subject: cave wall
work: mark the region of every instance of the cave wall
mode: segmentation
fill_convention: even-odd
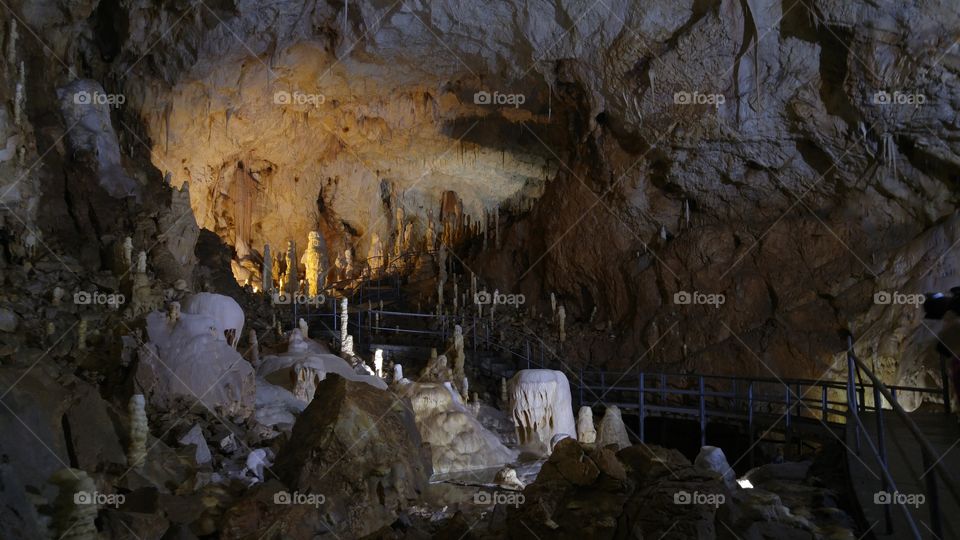
[[[453,185],[472,221],[518,197],[536,199],[530,212],[505,213],[502,248],[473,253],[467,264],[503,291],[523,293],[542,308],[555,291],[576,321],[612,330],[578,333],[564,354],[572,361],[631,366],[642,354],[646,366],[818,377],[832,368],[846,328],[858,338],[858,349],[891,382],[927,384],[936,323],[921,321],[917,306],[876,303],[876,293],[945,290],[955,279],[957,128],[957,5],[948,1],[611,1],[530,0],[484,4],[451,0],[428,2],[361,2],[227,1],[205,4],[62,1],[11,3],[38,43],[24,54],[35,96],[28,100],[29,120],[44,124],[30,139],[56,147],[55,89],[79,77],[95,78],[127,100],[114,117],[124,161],[148,159],[173,187],[189,183],[190,203],[200,226],[212,230],[243,256],[256,258],[265,241],[277,249],[289,238],[304,244],[308,230],[323,229],[332,257],[349,247],[362,259],[374,240],[397,241],[396,207],[422,237],[428,220],[438,218],[441,196]],[[720,308],[675,304],[679,291],[726,295]],[[486,104],[474,98],[478,91],[523,96],[523,104]],[[22,186],[40,192],[39,181]]]

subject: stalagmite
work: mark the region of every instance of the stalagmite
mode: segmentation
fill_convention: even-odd
[[[506,406],[508,402],[509,398],[508,390],[507,381],[505,377],[501,377],[500,400],[501,406]]]
[[[376,349],[374,356],[374,368],[375,372],[378,377],[383,378],[383,353],[382,349]]]
[[[403,368],[401,364],[394,364],[394,382],[398,382],[402,381],[404,377],[403,374]]]
[[[59,306],[65,293],[64,289],[58,286],[53,289],[52,296],[52,302],[54,306]]]
[[[18,75],[18,80],[15,86],[14,100],[13,105],[14,111],[14,125],[18,127],[22,127],[22,122],[26,99],[25,88],[26,90],[25,77],[25,63],[20,61]]]
[[[285,291],[291,294],[296,294],[298,291],[299,282],[297,270],[297,262],[295,241],[290,240],[287,245],[286,258],[286,272],[284,279]]]
[[[86,344],[87,326],[88,324],[86,319],[81,318],[78,325],[77,336],[78,342],[77,344],[78,350],[82,351],[86,350]]]
[[[596,443],[598,447],[604,447],[613,444],[617,446],[617,450],[627,447],[631,445],[627,431],[622,419],[621,413],[618,407],[614,405],[609,405],[606,409],[603,417],[597,430]]]
[[[458,380],[465,378],[465,364],[464,341],[462,327],[459,325],[455,325],[454,329],[453,342],[454,347],[453,356],[453,369],[454,377]]]
[[[565,327],[565,321],[566,315],[564,305],[560,305],[558,309],[557,315],[559,331],[559,337],[560,343],[564,343],[566,338]]]
[[[167,319],[168,323],[172,325],[176,323],[179,319],[181,314],[181,306],[179,302],[173,301],[168,304],[167,315]]]
[[[576,425],[574,420],[569,382],[563,372],[544,369],[520,370],[511,378],[509,384],[509,402],[508,410],[516,428],[519,444],[544,455],[550,452],[550,443],[554,436],[561,434],[576,436]]]
[[[428,227],[425,234],[425,248],[428,253],[434,251],[436,238],[436,233],[434,228],[434,224],[432,220],[428,220]]]
[[[346,342],[348,335],[349,312],[348,311],[348,298],[342,298],[340,304],[340,340],[341,344]]]
[[[557,309],[556,298],[555,293],[551,292],[550,294],[551,312],[551,317],[554,318],[557,316]]]
[[[466,403],[469,398],[469,381],[467,377],[463,376],[461,380],[461,395]]]
[[[583,405],[578,412],[577,425],[577,437],[580,442],[585,443],[593,443],[596,441],[597,435],[594,425],[593,413],[592,408]]]
[[[125,237],[123,243],[122,250],[123,248],[123,261],[124,265],[128,270],[132,267],[133,261],[133,248],[132,239],[129,237]]]
[[[454,290],[453,295],[453,314],[456,315],[458,310],[458,299],[459,295],[458,288],[458,283],[454,280],[453,286]]]
[[[145,251],[139,251],[137,259],[136,272],[141,275],[146,273],[147,265],[147,257]]]
[[[96,502],[97,486],[84,470],[65,468],[59,470],[51,476],[50,481],[58,487],[58,492],[53,504],[54,512],[52,525],[56,533],[54,537],[60,540],[96,540],[99,536],[95,523],[98,513],[98,506]]]
[[[346,356],[350,357],[355,355],[354,350],[353,338],[351,335],[347,335],[342,345],[341,350],[341,356]]]
[[[146,444],[148,432],[148,428],[147,417],[145,411],[145,397],[141,394],[134,394],[130,399],[128,405],[128,413],[130,425],[128,453],[128,464],[132,467],[138,467],[142,466],[145,460],[147,452]]]
[[[298,322],[298,326],[304,338],[309,338],[309,326],[307,322],[304,318],[300,318]]]
[[[322,261],[324,248],[323,247],[323,240],[319,232],[315,231],[311,231],[308,236],[308,244],[301,261],[305,265],[306,278],[308,285],[308,295],[315,297],[319,295],[324,286],[323,280],[324,270]]]
[[[273,282],[272,257],[269,244],[265,244],[263,252],[263,261],[261,279],[261,291],[265,293],[270,293],[273,288]]]
[[[259,346],[258,337],[255,329],[250,329],[248,336],[251,359],[251,364],[256,368],[260,365]]]

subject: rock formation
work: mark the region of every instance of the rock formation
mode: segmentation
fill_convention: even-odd
[[[596,433],[596,445],[601,448],[611,445],[615,445],[617,450],[630,446],[630,439],[619,409],[616,405],[608,405]]]
[[[364,536],[392,523],[402,511],[418,499],[430,474],[430,458],[422,453],[420,438],[413,416],[408,408],[396,402],[394,397],[364,384],[349,381],[332,374],[318,386],[317,396],[297,420],[289,441],[281,448],[273,468],[291,491],[326,495],[322,513],[293,514],[303,520],[297,527],[308,527],[315,531],[332,526],[338,535],[353,537]],[[279,511],[298,511],[297,504],[285,507],[273,507]],[[262,526],[270,527],[265,519]]]
[[[591,407],[585,406],[581,406],[578,413],[576,426],[577,438],[581,443],[590,444],[596,442],[597,438],[597,433],[594,427],[593,411]]]
[[[557,433],[576,437],[576,426],[574,421],[569,383],[562,372],[542,369],[520,370],[508,382],[509,403],[508,410],[515,424],[520,444],[543,454],[549,454],[551,440]]]

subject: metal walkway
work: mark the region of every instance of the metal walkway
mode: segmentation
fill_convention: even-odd
[[[431,347],[444,354],[456,324],[461,326],[474,368],[492,378],[508,378],[521,369],[554,369],[566,373],[576,406],[591,406],[600,415],[604,406],[615,405],[638,420],[640,442],[646,438],[645,420],[655,417],[693,420],[699,427],[700,445],[707,445],[707,425],[715,422],[741,425],[751,448],[762,439],[803,446],[804,439],[836,440],[846,444],[851,481],[870,534],[878,538],[960,538],[960,489],[952,474],[960,465],[960,429],[949,409],[949,389],[944,360],[941,364],[942,387],[935,388],[886,386],[848,350],[848,381],[723,376],[688,373],[613,372],[599,369],[573,368],[563,362],[539,336],[514,334],[504,341],[520,345],[506,348],[496,336],[506,329],[497,328],[492,320],[471,315],[442,315],[380,309],[377,295],[390,297],[390,304],[400,296],[400,282],[355,290],[356,300],[348,315],[349,331],[362,350],[384,349],[389,357],[426,359]],[[294,307],[293,322],[302,317],[310,323],[312,335],[323,333],[337,340],[341,317],[333,300],[321,306]],[[913,392],[943,403],[943,412],[921,415],[905,413],[896,398]],[[920,495],[924,496],[922,504],[910,506]]]

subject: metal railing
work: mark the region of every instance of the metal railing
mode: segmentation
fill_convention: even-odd
[[[926,491],[926,499],[929,505],[930,530],[938,538],[944,538],[939,488],[937,476],[955,501],[960,504],[960,491],[956,480],[925,435],[900,404],[896,396],[897,389],[886,385],[854,354],[852,338],[848,337],[848,349],[847,353],[848,371],[847,392],[852,429],[855,429],[855,451],[859,456],[863,450],[864,442],[881,469],[880,490],[889,493],[898,493],[896,482],[890,471],[888,461],[884,401],[889,405],[890,409],[907,428],[920,445],[921,461],[926,472],[915,480],[924,480]],[[866,388],[872,389],[873,407],[876,423],[876,441],[872,440],[860,416],[869,410],[864,398]],[[910,511],[906,501],[899,498],[895,503],[901,510],[912,537],[920,540],[921,534],[914,515]],[[939,393],[944,399],[944,412],[949,416],[950,410],[949,381],[946,374],[945,363],[941,358],[941,374],[943,378],[943,388],[925,390],[931,393]],[[884,520],[887,534],[894,533],[894,524],[890,504],[884,507]],[[865,374],[872,384],[868,385],[862,382],[860,373]],[[863,391],[858,391],[858,386],[862,387]]]

